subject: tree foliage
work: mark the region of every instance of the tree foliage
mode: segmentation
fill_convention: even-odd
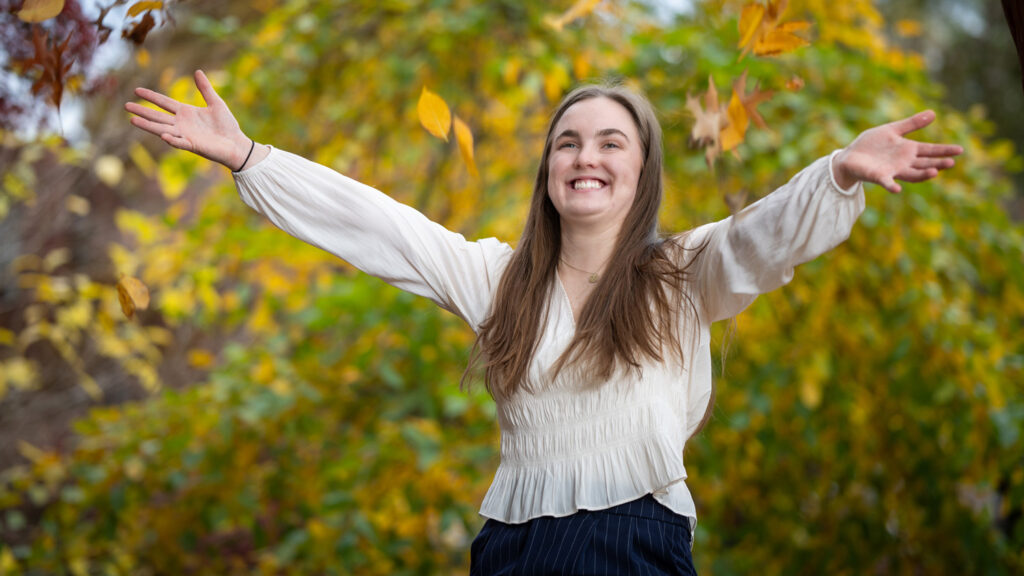
[[[692,12],[667,18],[639,3],[582,1],[554,11],[546,1],[311,2],[289,0],[226,32],[247,42],[214,82],[255,139],[305,155],[379,188],[467,236],[515,239],[524,218],[548,113],[574,82],[619,76],[647,91],[663,118],[669,193],[662,220],[667,230],[681,230],[727,215],[734,193],[762,196],[814,159],[850,141],[859,130],[933,106],[941,119],[920,138],[961,143],[969,152],[958,168],[896,197],[869,188],[867,209],[846,245],[799,269],[792,284],[760,299],[740,317],[721,367],[714,418],[685,454],[699,514],[695,556],[700,573],[1011,574],[1024,569],[1024,389],[1024,276],[1022,236],[998,205],[1009,190],[1005,170],[1018,161],[980,113],[951,110],[915,55],[888,42],[886,24],[870,1],[702,2]],[[107,280],[69,273],[60,251],[20,257],[12,273],[31,302],[0,329],[0,390],[38,387],[37,347],[50,345],[95,396],[85,349],[116,364],[156,391],[167,341],[185,329],[219,335],[215,345],[191,349],[189,361],[206,376],[192,388],[158,392],[142,402],[94,410],[76,426],[78,443],[64,452],[24,444],[25,465],[6,471],[0,490],[0,571],[7,573],[259,573],[414,574],[463,572],[498,452],[492,404],[480,387],[466,395],[457,387],[473,336],[458,320],[283,235],[239,203],[227,173],[185,153],[162,151],[156,159],[139,143],[125,159],[71,151],[55,140],[15,146],[13,169],[4,176],[5,199],[15,208],[32,196],[38,177],[25,151],[42,148],[65,164],[93,169],[122,186],[116,165],[158,185],[165,208],[155,213],[123,209],[115,219],[121,238],[104,254],[116,274]],[[710,106],[722,115],[710,134],[729,154],[712,157],[688,147],[695,123],[686,97],[730,88],[734,96]],[[153,303],[130,320],[120,313],[116,283],[122,274],[148,285]],[[442,141],[420,126],[428,93],[427,111],[454,110],[455,142]],[[199,101],[186,75],[156,88],[180,99]],[[799,37],[780,52],[756,47],[778,31]]]

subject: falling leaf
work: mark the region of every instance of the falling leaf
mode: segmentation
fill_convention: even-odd
[[[728,124],[721,132],[720,136],[721,148],[723,152],[731,151],[736,155],[736,148],[743,140],[749,124],[749,119],[746,113],[741,100],[736,91],[734,91],[729,103],[727,110]]]
[[[469,127],[457,115],[454,119],[454,132],[459,148],[461,155],[467,166],[472,176],[475,178],[480,177],[475,163],[474,152],[474,142],[472,133]]]
[[[792,33],[808,28],[811,23],[804,21],[781,23],[779,22],[788,5],[788,0],[770,0],[767,4],[749,3],[743,7],[738,23],[740,37],[739,46],[743,48],[739,58],[741,59],[751,51],[758,56],[773,56],[792,51],[809,44],[807,40]]]
[[[760,128],[767,129],[767,125],[761,115],[757,112],[756,107],[771,98],[773,91],[761,91],[759,84],[754,90],[748,94],[746,90],[747,71],[744,71],[734,83],[732,96],[727,110],[729,125],[723,129],[721,137],[722,151],[731,151],[738,158],[736,147],[743,141],[751,120]]]
[[[544,23],[557,31],[563,30],[565,26],[573,21],[584,17],[588,15],[600,4],[601,0],[577,0],[567,11],[560,15],[549,14],[544,17]]]
[[[748,192],[745,190],[738,191],[740,192],[724,194],[723,198],[729,210],[730,214],[737,216],[742,211],[747,202]]]
[[[703,109],[697,98],[691,95],[687,96],[686,107],[695,118],[694,126],[691,131],[690,144],[692,146],[705,148],[705,157],[709,168],[713,167],[714,162],[721,150],[720,132],[728,125],[727,110],[719,104],[717,91],[712,78],[709,76],[709,86],[704,98],[705,102]]]
[[[133,17],[145,11],[154,10],[159,10],[163,8],[163,1],[140,1],[133,5],[129,9],[127,14],[129,17]]]
[[[155,25],[155,20],[152,15],[152,13],[147,11],[141,20],[134,25],[131,29],[122,31],[122,37],[139,46],[144,42],[147,35]]]
[[[809,44],[807,40],[792,33],[807,28],[811,25],[807,22],[791,22],[784,24],[773,30],[766,32],[757,42],[754,47],[754,54],[758,56],[774,56],[793,51]]]
[[[123,276],[117,284],[118,298],[124,314],[127,318],[132,318],[136,310],[145,310],[149,305],[150,297],[148,288],[139,280],[133,277]]]
[[[446,103],[436,94],[424,87],[420,96],[417,108],[420,121],[424,128],[433,135],[448,142],[448,135],[451,125],[451,113]]]
[[[25,0],[21,10],[18,13],[18,17],[25,22],[36,23],[44,21],[57,16],[64,9],[65,0]]]
[[[795,74],[791,79],[786,82],[786,88],[791,91],[798,91],[802,90],[805,84],[803,78]]]

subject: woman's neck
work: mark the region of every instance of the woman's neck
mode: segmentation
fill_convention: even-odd
[[[572,268],[596,273],[601,271],[611,256],[619,231],[618,227],[594,227],[574,226],[568,225],[563,219],[561,227],[561,248],[560,259]]]

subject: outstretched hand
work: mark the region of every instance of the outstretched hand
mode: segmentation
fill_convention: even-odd
[[[837,183],[845,189],[859,181],[876,183],[895,195],[901,191],[901,186],[895,181],[920,182],[936,177],[940,171],[951,167],[955,164],[954,157],[963,153],[962,147],[955,145],[926,143],[907,139],[906,135],[926,126],[935,120],[935,112],[928,110],[904,119],[872,128],[860,134],[855,140],[836,156],[833,166]]]
[[[145,88],[136,88],[135,95],[163,109],[166,113],[131,102],[125,103],[125,109],[135,115],[130,121],[132,125],[158,136],[173,147],[191,152],[224,165],[233,170],[239,169],[252,145],[249,138],[243,133],[237,121],[225,103],[219,96],[204,73],[198,69],[195,73],[195,82],[207,106],[199,107],[185,104],[167,96]]]

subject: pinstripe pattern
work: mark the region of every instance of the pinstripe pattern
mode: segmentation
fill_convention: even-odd
[[[649,495],[640,499],[603,510],[591,511],[583,510],[564,518],[540,517],[521,524],[506,524],[489,519],[472,544],[470,576],[613,575],[660,576],[665,575],[696,576],[691,555],[689,519],[672,512]]]

